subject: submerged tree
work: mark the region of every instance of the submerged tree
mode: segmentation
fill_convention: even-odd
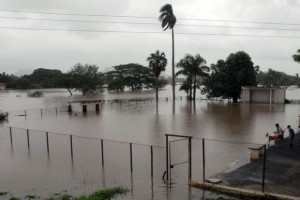
[[[103,76],[102,74],[98,72],[98,67],[95,65],[87,65],[89,64],[83,65],[79,63],[78,63],[68,72],[69,84],[84,95],[91,94],[96,92],[102,89],[104,81],[103,80]]]
[[[210,97],[214,97],[231,98],[235,104],[236,103],[241,93],[241,88],[244,86],[256,86],[256,74],[257,72],[254,66],[250,56],[246,53],[241,51],[235,53],[231,53],[226,60],[227,61],[222,60],[218,60],[216,64],[212,64],[211,67],[212,72],[211,76],[204,80],[204,84],[205,88],[201,91],[206,94]]]
[[[156,101],[158,101],[158,95],[159,81],[159,77],[162,71],[165,71],[165,68],[167,64],[167,60],[163,51],[161,54],[158,49],[156,52],[151,54],[147,59],[147,60],[149,63],[149,68],[151,68],[156,78],[156,97]]]
[[[114,86],[118,85],[116,86],[121,90],[125,88],[123,87],[128,87],[133,92],[139,91],[143,89],[144,88],[150,87],[154,79],[154,75],[149,68],[143,66],[139,64],[130,63],[128,64],[115,66],[113,67],[115,70],[106,73],[110,78],[110,80],[108,84],[108,88],[117,88]]]
[[[164,31],[168,29],[171,29],[172,31],[172,86],[173,100],[175,100],[175,73],[174,48],[174,27],[176,23],[176,16],[174,15],[172,5],[168,4],[167,4],[163,6],[162,6],[160,10],[161,15],[160,13],[159,19],[162,23],[161,25]]]
[[[300,49],[298,49],[296,54],[293,55],[293,57],[294,61],[300,63]]]
[[[188,54],[177,63],[177,67],[181,69],[176,73],[176,77],[178,75],[183,75],[187,77],[185,82],[184,83],[181,87],[182,90],[189,91],[189,99],[194,99],[195,101],[196,95],[196,89],[200,87],[200,86],[197,82],[197,77],[208,77],[208,73],[210,69],[206,66],[205,67],[206,62],[207,61],[198,54],[194,56]]]

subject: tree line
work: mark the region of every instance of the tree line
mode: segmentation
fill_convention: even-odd
[[[0,72],[0,82],[7,84],[7,88],[16,89],[58,88],[65,88],[69,91],[71,95],[74,90],[80,91],[83,95],[90,94],[101,91],[106,84],[108,91],[121,92],[127,88],[133,92],[140,91],[146,89],[156,89],[156,96],[158,99],[158,89],[165,87],[168,83],[167,79],[160,76],[161,72],[166,70],[167,60],[164,52],[156,51],[146,58],[150,65],[144,66],[139,64],[131,63],[112,67],[112,70],[105,73],[99,72],[98,66],[86,64],[84,65],[79,63],[74,65],[67,73],[63,73],[59,70],[55,69],[54,70],[41,68],[34,70],[32,74],[19,77]],[[197,91],[201,88],[201,92],[209,97],[213,97],[232,98],[234,103],[239,98],[242,86],[286,86],[299,84],[299,75],[292,76],[287,74],[270,69],[266,72],[259,71],[259,66],[254,66],[250,56],[246,52],[240,51],[235,53],[231,53],[225,61],[221,59],[211,65],[210,67],[206,66],[206,60],[198,54],[194,55],[188,54],[181,59],[176,65],[178,69],[176,77],[184,77],[180,90],[184,90],[187,94],[189,99],[195,99]]]
[[[180,89],[186,92],[190,100],[195,100],[197,89],[201,89],[201,92],[209,97],[218,97],[230,99],[234,102],[238,100],[243,86],[278,86],[299,85],[298,74],[294,77],[286,74],[282,72],[278,72],[270,69],[266,72],[259,71],[259,66],[255,66],[250,57],[246,52],[240,51],[230,54],[225,60],[221,59],[209,67],[206,64],[206,60],[198,54],[194,56],[189,54],[182,58],[175,66],[179,69],[175,75],[174,46],[174,28],[177,20],[171,5],[167,4],[161,7],[159,17],[163,31],[171,28],[172,34],[172,87],[173,99],[175,99],[175,93],[176,77],[184,76],[185,77]],[[39,88],[67,88],[71,95],[73,90],[78,90],[84,95],[94,93],[101,90],[106,83],[108,91],[113,91],[120,92],[127,88],[134,92],[146,89],[156,88],[156,98],[158,98],[158,89],[164,87],[169,82],[159,74],[166,69],[167,61],[164,52],[157,51],[151,54],[147,59],[149,63],[148,67],[133,63],[115,66],[112,71],[105,73],[98,72],[98,67],[95,65],[83,64],[77,63],[68,73],[63,73],[58,70],[52,70],[39,68],[30,75],[26,75],[18,77],[4,73],[0,74],[0,82],[6,83],[8,88],[20,89]],[[295,62],[300,62],[300,49],[292,57]]]

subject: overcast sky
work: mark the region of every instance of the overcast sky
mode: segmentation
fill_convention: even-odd
[[[171,74],[171,34],[170,30],[163,33],[158,19],[160,7],[167,3],[172,3],[177,22],[174,33],[199,33],[207,35],[175,34],[175,61],[178,62],[186,53],[195,54],[199,53],[209,64],[214,63],[219,59],[225,59],[230,53],[242,50],[250,55],[255,65],[259,65],[261,70],[265,71],[270,68],[293,75],[300,72],[300,64],[295,63],[292,59],[292,55],[300,48],[300,0],[294,0],[212,0],[208,1],[200,0],[175,0],[171,1],[153,0],[90,0],[86,1],[78,0],[1,0],[0,5],[0,72],[13,73],[40,68],[59,69],[64,72],[68,71],[73,65],[79,62],[98,65],[101,70],[120,64],[139,63],[147,66],[146,56],[158,49],[166,53],[169,63],[167,69],[167,74]],[[44,29],[79,30],[108,31],[114,32],[84,32],[66,31],[26,30],[8,29],[3,27],[20,28]],[[296,38],[252,37],[213,35],[208,34],[254,35],[261,36],[292,36]],[[98,23],[36,20],[31,20],[27,18],[42,19],[49,19],[83,21],[97,21]],[[137,18],[115,17],[87,16],[85,15],[134,16],[151,18]],[[61,15],[34,13],[30,12],[37,12],[73,14],[82,14],[82,16],[74,15]],[[232,21],[269,22],[282,24],[250,23],[237,23]],[[147,32],[159,32],[157,33],[119,33],[113,31]],[[235,27],[265,28],[258,29],[232,28]],[[202,20],[227,20],[232,22],[210,21]],[[9,12],[3,10],[28,11],[28,12]],[[99,23],[99,22],[124,22],[120,24],[114,23]],[[126,24],[125,22],[133,22],[142,24]],[[182,26],[184,25],[203,25],[201,26]],[[272,29],[289,29],[287,30],[267,30]],[[24,19],[13,19],[8,17],[22,18]],[[201,20],[186,20],[188,19],[203,19]],[[208,26],[224,26],[222,27],[210,27]]]

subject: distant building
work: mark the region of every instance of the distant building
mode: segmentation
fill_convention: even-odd
[[[0,90],[5,90],[6,88],[6,84],[4,83],[0,83]]]
[[[73,101],[68,103],[70,103],[69,107],[71,112],[80,112],[84,113],[89,112],[100,112],[101,104],[105,101],[103,100],[80,100],[78,101]]]
[[[279,87],[259,87],[247,86],[242,88],[241,98],[241,102],[246,103],[254,103],[273,104],[284,104],[285,102],[285,97],[286,93],[285,88]]]

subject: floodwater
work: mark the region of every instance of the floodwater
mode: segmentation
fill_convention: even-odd
[[[103,187],[123,186],[131,190],[128,195],[119,199],[197,199],[219,195],[196,189],[192,189],[187,186],[186,165],[180,170],[174,169],[179,174],[174,174],[174,183],[171,188],[167,187],[161,178],[165,168],[165,134],[173,134],[193,136],[200,141],[201,138],[251,143],[265,143],[265,132],[273,132],[275,123],[280,123],[284,129],[289,123],[292,127],[297,127],[300,108],[298,104],[276,105],[268,105],[232,104],[227,102],[198,100],[194,103],[186,101],[184,92],[177,92],[178,99],[174,102],[170,101],[171,93],[171,87],[159,92],[160,100],[157,107],[155,101],[147,101],[116,103],[107,102],[102,105],[100,113],[76,114],[69,114],[60,110],[56,115],[55,108],[67,105],[69,101],[86,98],[91,99],[103,98],[108,99],[119,99],[153,97],[156,93],[152,91],[137,93],[105,93],[97,96],[83,97],[79,95],[70,96],[66,90],[58,89],[44,90],[44,98],[30,98],[26,96],[27,91],[0,91],[0,110],[10,111],[10,117],[8,122],[3,122],[0,131],[0,191],[13,191],[15,195],[37,194],[41,196],[65,190],[75,195],[87,194]],[[222,156],[229,160],[232,153],[239,151],[233,143],[225,154],[223,149],[219,148],[224,154],[216,155],[216,148],[214,156],[218,156],[219,162],[223,162]],[[287,90],[287,99],[295,99],[300,93],[299,89]],[[150,149],[149,145],[153,145],[154,174],[151,179]],[[193,178],[202,179],[198,175],[202,169],[193,165]],[[182,151],[177,153],[177,161],[186,161],[186,152]],[[130,143],[132,143],[133,161],[133,173],[130,173]],[[73,135],[73,160],[71,156],[70,139],[69,133]],[[49,132],[49,152],[47,151],[46,132]],[[101,139],[104,139],[103,145],[104,165],[102,158]],[[12,127],[12,139],[10,138],[8,125]],[[28,139],[26,129],[29,129],[30,139]],[[192,155],[197,161],[197,154]],[[27,116],[23,116],[25,108]]]

